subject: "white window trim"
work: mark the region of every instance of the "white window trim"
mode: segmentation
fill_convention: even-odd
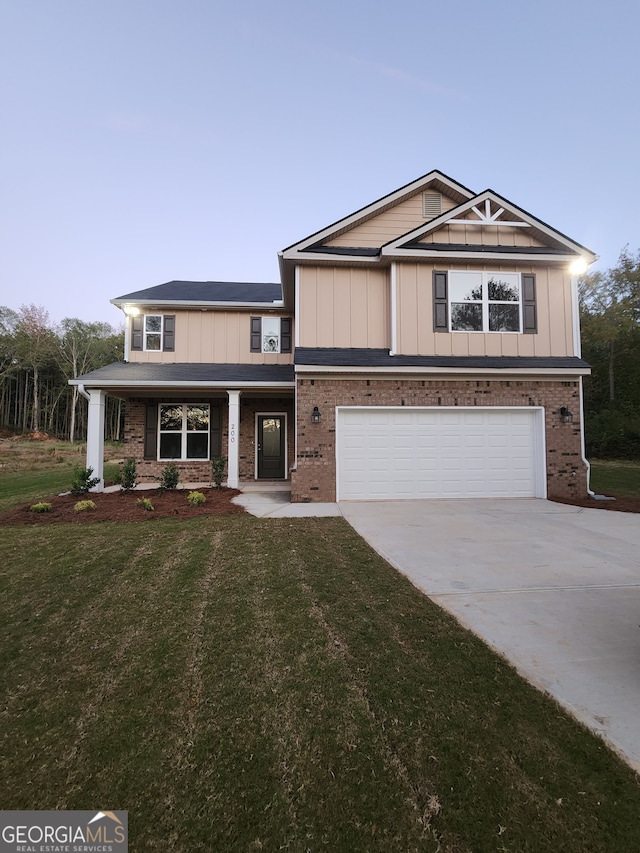
[[[169,464],[173,462],[208,462],[210,458],[211,448],[211,404],[203,402],[192,401],[188,403],[176,403],[162,402],[158,404],[157,431],[157,460]],[[207,431],[207,452],[206,457],[189,457],[184,455],[187,449],[187,436],[192,433],[200,435],[202,431],[191,431],[186,429],[187,420],[186,413],[187,408],[192,406],[206,408],[209,413],[209,425]],[[178,430],[162,430],[161,425],[161,406],[180,406],[182,409],[182,427],[180,431],[181,441],[181,449],[182,453],[181,457],[161,457],[160,452],[160,440],[162,434],[169,434],[174,435],[178,434]]]
[[[143,352],[162,352],[164,348],[164,314],[143,314],[143,327],[142,331],[143,337]],[[147,317],[160,317],[160,332],[147,332],[146,325],[146,321]],[[160,335],[160,347],[157,349],[151,349],[147,347],[147,334]]]
[[[498,334],[515,335],[523,335],[523,304],[522,273],[511,271],[506,272],[475,270],[450,270],[448,276],[448,285],[447,289],[448,303],[447,307],[449,322],[449,332],[456,334],[487,334],[494,335]],[[459,300],[451,299],[451,276],[460,274],[482,275],[483,300],[464,301],[464,304],[474,305],[475,304],[482,304],[482,316],[483,330],[452,329],[452,304],[460,304]],[[487,284],[492,276],[517,275],[519,280],[519,299],[517,303],[513,301],[489,301],[488,296],[488,289]],[[518,311],[519,329],[512,331],[490,331],[489,326],[489,305],[517,305]]]
[[[265,316],[261,316],[261,354],[280,354],[281,352],[282,331],[281,326],[281,317]],[[265,348],[265,334],[264,329],[266,320],[269,323],[277,323],[278,327],[277,336],[277,349],[269,349]]]

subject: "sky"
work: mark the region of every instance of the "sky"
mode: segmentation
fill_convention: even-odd
[[[634,254],[640,247],[640,108],[639,4],[620,0],[588,4],[574,0],[507,1],[355,0],[234,0],[4,0],[0,5],[0,117],[0,306],[42,305],[54,324],[68,316],[120,326],[123,315],[108,300],[171,280],[278,281],[278,251],[436,168],[477,193],[489,188],[600,255],[592,270],[611,268],[626,244]]]

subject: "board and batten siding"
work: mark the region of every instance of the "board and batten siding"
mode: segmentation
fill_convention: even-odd
[[[433,243],[481,245],[485,246],[522,247],[542,247],[546,245],[530,234],[530,229],[504,226],[479,226],[476,221],[470,220],[469,226],[461,225],[446,226],[434,232],[424,236],[419,242],[427,245]]]
[[[430,220],[423,215],[423,193],[419,192],[408,200],[398,204],[327,242],[328,246],[342,246],[376,248],[409,232],[423,225]],[[442,213],[456,206],[455,202],[442,195]]]
[[[467,265],[455,263],[398,263],[396,277],[397,353],[411,355],[474,356],[570,356],[574,355],[570,277],[561,270],[521,266],[517,268],[497,265]],[[462,332],[445,333],[433,331],[432,273],[434,269],[443,270],[471,269],[492,272],[517,272],[534,273],[536,277],[538,328],[537,334]]]
[[[351,269],[347,267],[304,267],[299,268],[299,303],[297,307],[299,322],[299,347],[384,348],[390,346],[389,300],[389,269]]]
[[[174,352],[151,352],[131,351],[130,361],[140,363],[219,363],[244,364],[288,364],[293,362],[293,353],[256,353],[250,351],[250,320],[252,316],[290,316],[288,315],[275,315],[271,312],[254,309],[250,311],[175,311],[176,320],[175,347]]]

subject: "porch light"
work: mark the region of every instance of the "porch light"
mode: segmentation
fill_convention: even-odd
[[[321,421],[321,415],[318,406],[314,406],[311,415],[311,422],[314,424],[319,424]]]
[[[130,316],[135,316],[139,315],[140,311],[138,307],[130,305],[124,305],[124,313]]]
[[[573,423],[573,415],[571,411],[567,407],[563,406],[560,410],[560,415],[562,423]]]
[[[589,264],[583,257],[579,257],[572,262],[569,267],[569,271],[572,276],[578,276],[583,275],[587,271]]]

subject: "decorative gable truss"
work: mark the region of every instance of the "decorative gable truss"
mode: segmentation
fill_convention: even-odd
[[[487,257],[510,261],[546,263],[570,262],[582,257],[590,264],[596,259],[592,252],[490,190],[486,190],[480,194],[381,247],[379,257],[400,258],[459,258],[462,254],[466,259],[487,261]]]

